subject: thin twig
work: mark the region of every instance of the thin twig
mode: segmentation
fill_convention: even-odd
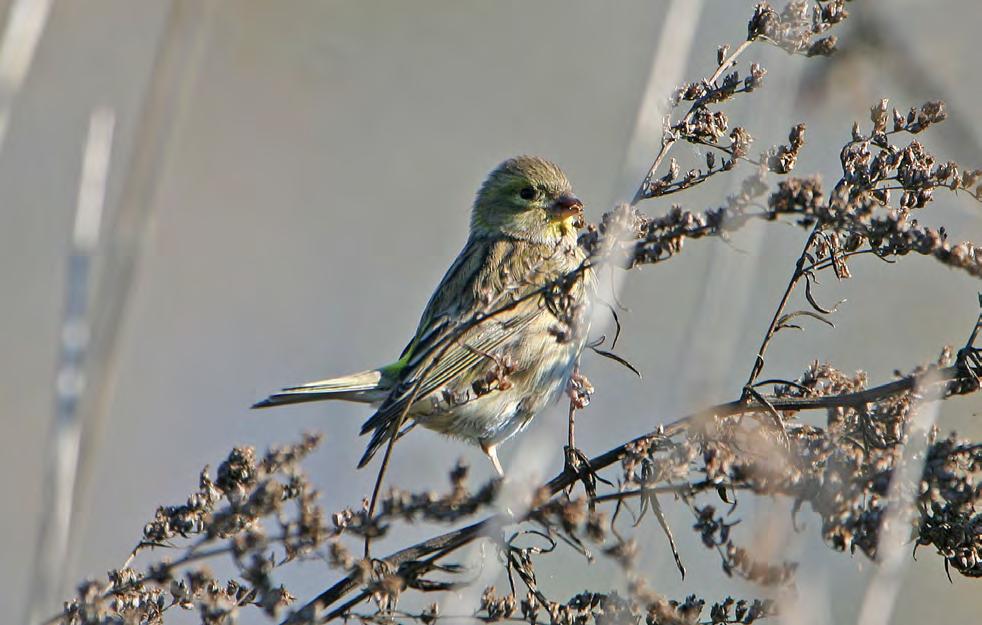
[[[647,188],[655,177],[655,174],[669,152],[679,138],[674,133],[668,132],[663,137],[661,148],[653,161],[630,203],[632,207],[647,197]],[[709,84],[714,84],[722,76],[725,71],[733,66],[740,55],[754,42],[750,38],[742,42],[718,67],[714,73],[705,81]],[[691,121],[697,111],[709,101],[711,92],[696,100],[682,118],[681,123],[685,123]]]
[[[745,389],[752,389],[753,385],[763,368],[765,354],[770,342],[776,333],[780,319],[793,291],[794,291],[803,275],[805,275],[804,265],[808,257],[808,253],[821,229],[821,225],[819,221],[812,230],[795,265],[794,271],[774,314],[760,346],[752,369],[747,381],[744,385]]]

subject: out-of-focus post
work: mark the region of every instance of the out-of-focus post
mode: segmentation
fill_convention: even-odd
[[[52,604],[63,585],[64,568],[73,513],[73,504],[82,427],[79,405],[85,388],[86,376],[85,366],[90,333],[89,303],[91,290],[93,258],[98,248],[115,123],[115,114],[112,109],[100,108],[91,114],[83,156],[75,219],[65,286],[65,307],[62,321],[60,351],[55,382],[55,414],[50,433],[46,459],[39,534],[32,580],[29,623],[41,616],[36,611]]]

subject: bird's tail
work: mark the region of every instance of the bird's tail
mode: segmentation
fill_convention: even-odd
[[[280,391],[253,405],[252,408],[261,408],[323,400],[341,400],[372,404],[377,404],[384,400],[390,390],[389,382],[381,370],[375,369],[336,378],[321,380],[294,387],[285,388]]]

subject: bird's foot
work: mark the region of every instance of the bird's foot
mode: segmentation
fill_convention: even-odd
[[[567,385],[566,392],[571,401],[571,410],[577,410],[585,408],[590,402],[595,389],[591,383],[585,375],[576,370],[571,376]]]
[[[563,472],[569,475],[575,479],[566,490],[567,494],[571,494],[573,488],[577,482],[582,483],[587,494],[592,499],[596,496],[597,490],[597,484],[598,480],[607,484],[611,484],[606,479],[600,478],[592,468],[589,459],[586,454],[576,447],[572,447],[567,445],[564,449],[565,460]]]

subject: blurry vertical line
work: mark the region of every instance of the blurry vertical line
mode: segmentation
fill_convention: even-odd
[[[736,368],[741,376],[745,373],[737,366],[739,342],[743,335],[738,329],[753,327],[750,306],[753,280],[760,273],[762,263],[766,261],[760,254],[765,240],[764,227],[744,228],[740,235],[740,251],[756,260],[756,266],[750,271],[734,271],[729,258],[735,251],[722,245],[712,245],[708,247],[709,261],[696,307],[685,328],[681,351],[677,356],[680,383],[671,386],[668,390],[671,412],[685,412],[692,408],[684,403],[693,399],[691,392],[696,389],[707,391],[711,396],[695,398],[706,404],[724,400],[718,393],[727,381],[726,376]],[[801,87],[801,70],[793,69],[779,77],[770,77],[772,97],[767,106],[754,106],[744,99],[744,110],[748,113],[744,122],[739,125],[751,128],[775,125],[779,120],[790,121],[793,102]],[[725,307],[712,306],[713,297],[722,293],[728,293]],[[735,176],[729,176],[730,192],[738,190],[743,182]],[[705,332],[706,328],[718,329],[730,327],[732,332]],[[789,94],[786,99],[780,100],[776,94]]]
[[[695,399],[709,404],[719,400],[719,391],[725,387],[727,374],[737,370],[743,376],[739,353],[740,328],[753,327],[751,299],[753,281],[760,273],[765,259],[761,254],[766,234],[763,228],[753,227],[740,232],[740,250],[757,261],[746,271],[734,271],[728,257],[735,252],[721,245],[713,245],[708,248],[709,259],[694,313],[688,319],[678,355],[680,383],[668,389],[671,410],[686,410],[685,403]],[[755,500],[752,504],[758,513],[754,520],[754,549],[762,561],[780,561],[803,541],[803,533],[791,533],[790,515],[780,514],[777,503]],[[743,101],[744,122],[738,124],[752,129],[759,126],[771,127],[780,121],[790,123],[793,106],[802,86],[801,69],[795,68],[776,76],[770,75],[768,87],[772,97],[766,107],[754,106],[752,101]],[[805,609],[806,605],[826,605],[820,594],[828,592],[828,585],[823,583],[805,598],[778,597],[784,624],[795,625],[824,622],[826,615],[814,609]],[[726,307],[713,306],[714,297],[726,293]],[[730,176],[729,187],[731,193],[739,188],[742,182]],[[706,328],[730,328],[729,332],[705,332]],[[692,397],[697,389],[708,393],[709,397]],[[778,94],[785,94],[787,98],[779,99]]]
[[[911,419],[908,423],[906,444],[897,446],[893,471],[887,491],[887,507],[880,522],[876,556],[880,565],[875,568],[862,601],[856,625],[887,625],[892,622],[892,616],[907,565],[907,548],[910,544],[912,523],[926,459],[929,432],[936,422],[940,409],[942,391],[936,390],[926,393],[922,389],[941,389],[936,373],[929,373],[918,387],[912,393]]]
[[[742,231],[740,249],[756,259],[750,271],[739,272],[727,271],[726,250],[721,246],[713,246],[709,272],[699,302],[699,323],[721,328],[719,314],[733,331],[725,335],[701,336],[695,323],[688,330],[696,349],[693,354],[683,354],[686,388],[695,388],[698,383],[714,392],[724,387],[727,373],[738,371],[737,375],[745,375],[740,361],[747,355],[737,353],[742,335],[737,329],[753,327],[751,299],[754,280],[760,276],[767,259],[762,253],[768,232],[760,226]],[[793,531],[790,510],[772,503],[755,499],[752,504],[756,511],[764,511],[764,517],[756,533],[761,543],[758,550],[761,559],[768,561],[790,560],[789,553],[805,544],[805,533]],[[746,127],[772,127],[781,120],[790,129],[794,122],[792,116],[804,85],[800,64],[772,78],[769,90],[773,95],[767,107],[751,105]],[[791,625],[822,624],[830,622],[829,611],[821,609],[829,604],[828,564],[814,564],[810,571],[820,581],[806,597],[778,596],[778,604],[784,623]],[[712,292],[722,293],[724,284],[728,293],[725,312],[708,305]],[[693,380],[693,374],[697,370],[706,376],[702,381]],[[736,189],[740,183],[732,181],[732,189]],[[745,361],[742,366],[750,366],[753,361]]]
[[[0,150],[3,147],[10,119],[13,102],[30,68],[39,41],[49,17],[52,0],[14,0],[9,9],[3,32],[0,36]]]
[[[112,109],[102,108],[94,111],[91,115],[79,191],[77,208],[73,234],[73,243],[76,249],[90,255],[97,247],[105,200],[113,133],[115,125],[115,114]]]
[[[620,181],[616,192],[631,197],[644,172],[646,172],[661,140],[663,115],[668,111],[668,97],[680,82],[687,66],[703,5],[702,0],[673,0],[665,13],[651,65],[639,103],[635,122],[619,173]],[[540,452],[550,446],[543,445],[542,437],[548,435],[542,428],[524,435],[509,465],[521,467],[523,471],[534,472],[540,477],[554,457]],[[605,270],[602,266],[598,272],[599,282],[598,299],[613,293],[617,298],[626,272]],[[612,324],[608,309],[603,306],[593,306],[592,334],[602,334],[601,330]],[[503,493],[502,502],[516,503],[526,498],[526,493]],[[531,489],[534,481],[524,480],[524,488]],[[623,233],[610,233],[616,238]]]
[[[80,520],[72,527],[66,571],[74,571],[81,529],[88,513],[88,492],[95,458],[101,441],[118,371],[117,348],[144,242],[152,220],[159,182],[164,176],[174,148],[179,124],[188,106],[214,11],[219,0],[173,0],[157,48],[157,53],[134,132],[128,168],[119,197],[116,213],[105,238],[103,267],[97,285],[98,307],[93,310],[93,341],[88,368],[89,385],[85,400],[86,430],[82,443],[75,495],[75,517]]]
[[[162,32],[148,85],[134,129],[132,142],[125,160],[128,165],[114,212],[108,210],[91,291],[90,329],[85,371],[85,391],[78,401],[79,425],[83,426],[77,450],[77,464],[71,514],[72,522],[67,531],[67,545],[58,569],[58,580],[47,589],[49,593],[29,603],[30,623],[47,616],[43,611],[54,609],[66,586],[65,582],[74,572],[80,544],[80,527],[87,514],[89,483],[115,381],[118,341],[142,247],[151,219],[159,179],[164,175],[173,145],[173,131],[187,106],[204,40],[217,0],[172,0]],[[87,221],[80,226],[82,232],[90,232],[95,221]]]
[[[663,133],[662,122],[669,109],[668,99],[674,89],[681,83],[691,55],[695,34],[703,9],[703,0],[673,0],[669,5],[652,59],[649,73],[639,103],[634,125],[621,164],[615,202],[626,202],[632,198],[638,184],[654,158]]]
[[[620,181],[615,192],[617,202],[629,202],[634,196],[637,188],[661,145],[664,133],[664,119],[671,111],[669,96],[683,81],[692,55],[696,33],[704,8],[704,0],[672,0],[667,10],[636,115],[635,123],[620,169]],[[615,299],[609,304],[617,308],[626,278],[627,271],[600,268],[598,284],[598,298],[609,294]],[[594,306],[594,328],[609,327],[614,323],[607,311],[601,311],[599,306]],[[618,232],[608,235],[620,239],[629,239],[634,233]],[[606,313],[608,317],[602,325],[598,316]]]
[[[653,55],[651,65],[639,103],[634,125],[620,166],[614,202],[629,202],[658,150],[663,134],[663,118],[670,111],[669,96],[682,81],[692,51],[695,35],[703,9],[703,0],[673,0],[668,7]],[[618,298],[627,273],[600,269],[598,294],[601,298],[608,294]],[[605,307],[594,306],[593,328],[609,327],[612,322]],[[610,236],[619,237],[622,233],[611,233]]]
[[[89,310],[92,258],[98,246],[115,124],[115,113],[110,109],[97,109],[91,115],[83,157],[71,249],[68,260],[64,309],[61,333],[61,344],[55,383],[55,413],[49,437],[42,496],[40,527],[35,555],[29,610],[32,623],[57,595],[60,588],[73,511],[72,505],[82,428],[79,404],[85,388],[85,366],[90,333]]]

